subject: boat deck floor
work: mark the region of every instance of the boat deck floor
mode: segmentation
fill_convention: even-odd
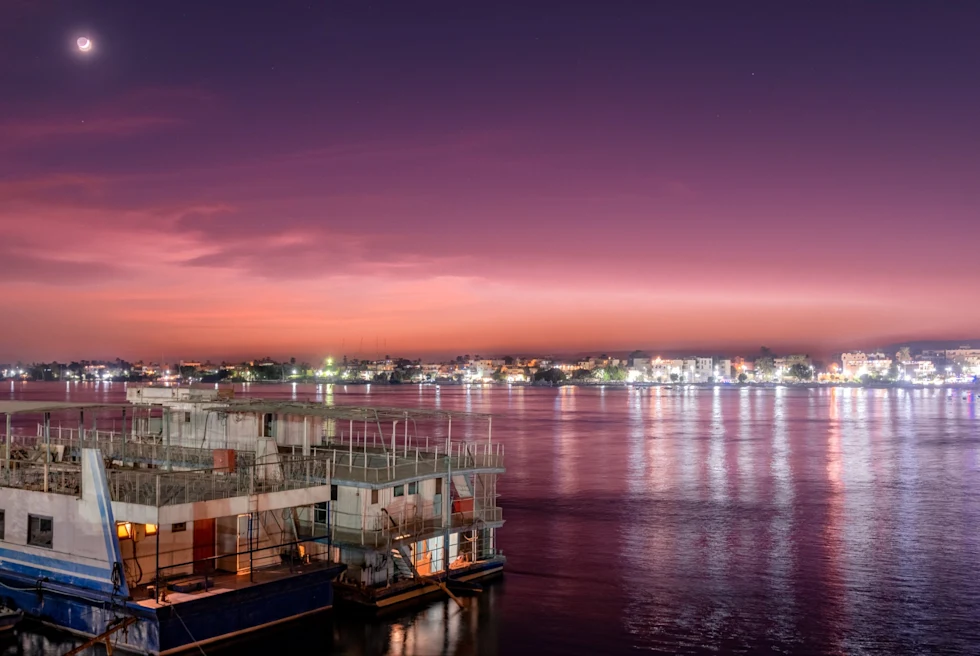
[[[293,577],[298,575],[336,566],[336,563],[318,562],[301,565],[280,564],[253,570],[252,574],[218,571],[207,574],[209,585],[207,590],[203,589],[192,592],[184,592],[166,591],[166,601],[159,602],[152,598],[148,583],[131,590],[131,594],[137,604],[143,607],[154,609],[197,599],[214,596],[233,591]],[[170,582],[204,578],[205,574],[189,574],[184,577],[174,577]]]

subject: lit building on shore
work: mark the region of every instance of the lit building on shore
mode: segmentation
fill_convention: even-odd
[[[866,375],[879,376],[887,375],[892,365],[892,359],[882,353],[849,352],[841,354],[841,375],[845,380],[858,379]]]

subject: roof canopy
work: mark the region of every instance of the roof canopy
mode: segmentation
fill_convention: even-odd
[[[413,408],[368,407],[340,405],[329,405],[291,401],[278,401],[266,399],[243,399],[227,401],[213,411],[236,414],[247,413],[273,413],[300,416],[311,416],[348,421],[382,421],[399,420],[407,418],[417,420],[455,417],[460,418],[490,418],[491,414],[484,414]]]
[[[83,403],[48,401],[33,401],[16,400],[12,401],[0,401],[0,414],[41,413],[93,409],[119,409],[132,408],[132,404],[122,403]]]

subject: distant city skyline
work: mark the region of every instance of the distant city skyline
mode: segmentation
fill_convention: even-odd
[[[536,358],[576,358],[594,356],[626,357],[635,352],[642,352],[650,356],[677,357],[700,354],[727,357],[758,357],[764,348],[777,355],[805,354],[816,360],[831,359],[849,351],[885,351],[890,353],[904,346],[911,346],[914,352],[933,348],[950,349],[980,345],[980,338],[904,340],[886,343],[851,344],[828,350],[770,344],[751,345],[744,348],[702,347],[663,347],[635,345],[625,349],[583,349],[577,350],[535,349],[485,350],[470,348],[440,353],[410,353],[394,350],[361,353],[336,350],[325,350],[314,354],[279,353],[258,349],[253,352],[234,355],[207,354],[202,352],[176,354],[169,351],[155,356],[151,354],[133,355],[114,353],[108,355],[78,354],[70,356],[37,358],[0,354],[0,363],[27,362],[108,362],[120,359],[130,362],[158,363],[170,365],[185,362],[237,363],[263,360],[268,357],[277,362],[288,362],[292,357],[298,362],[316,363],[328,359],[335,360],[348,359],[377,360],[391,358],[419,359],[432,362],[447,361],[465,355],[474,358],[500,358],[505,357]]]

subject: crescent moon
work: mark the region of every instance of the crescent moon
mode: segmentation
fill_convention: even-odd
[[[92,49],[92,43],[90,39],[82,37],[77,40],[78,47],[81,51],[86,52]]]

